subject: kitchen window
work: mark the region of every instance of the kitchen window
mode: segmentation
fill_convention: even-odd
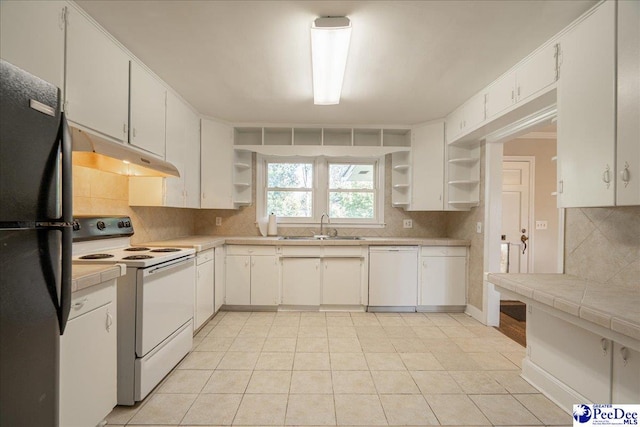
[[[328,213],[332,226],[383,226],[384,196],[384,158],[328,158],[323,156],[315,157],[276,157],[258,156],[256,209],[257,220],[261,221],[271,213],[276,215],[280,224],[292,226],[316,226],[323,213]]]

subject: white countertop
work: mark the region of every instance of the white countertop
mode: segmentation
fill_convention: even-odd
[[[108,281],[126,274],[126,266],[123,264],[99,264],[81,263],[72,265],[72,292],[74,292]]]

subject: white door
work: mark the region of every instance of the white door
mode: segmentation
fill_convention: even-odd
[[[530,191],[530,163],[526,161],[503,161],[502,206],[502,236],[506,236],[501,243],[509,243],[508,268],[509,273],[529,273],[530,233]]]
[[[253,256],[251,259],[251,305],[277,305],[278,268],[278,262],[276,256]]]
[[[234,256],[226,256],[226,277],[225,284],[226,286],[225,301],[226,305],[250,305],[251,270],[250,266],[251,256]]]
[[[286,305],[311,305],[316,306],[320,304],[320,258],[289,258],[282,261],[282,303]]]

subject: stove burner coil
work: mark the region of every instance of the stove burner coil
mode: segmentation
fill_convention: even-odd
[[[147,247],[130,247],[124,250],[126,251],[130,251],[134,252],[141,251],[147,251],[151,249]]]
[[[107,254],[99,253],[97,254],[90,254],[82,256],[78,259],[84,259],[93,260],[100,259],[111,258],[115,256],[111,254]]]
[[[133,256],[128,256],[121,258],[124,260],[140,260],[153,258],[153,256],[149,255],[131,255]]]
[[[181,249],[175,248],[161,248],[157,249],[154,249],[149,252],[176,252],[181,251]]]

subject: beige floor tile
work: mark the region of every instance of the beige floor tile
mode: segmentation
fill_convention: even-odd
[[[298,338],[327,338],[327,326],[300,326],[298,333]]]
[[[382,326],[360,326],[356,325],[355,328],[357,336],[361,339],[364,338],[387,338],[387,334]]]
[[[232,424],[237,425],[284,425],[287,402],[288,398],[288,394],[245,394]]]
[[[499,331],[491,327],[488,327],[480,324],[478,325],[466,325],[467,329],[469,329],[475,336],[480,337],[489,337],[503,335]]]
[[[447,336],[443,333],[441,329],[435,326],[412,326],[412,329],[418,337],[431,339],[436,338],[440,339],[443,338],[447,338]]]
[[[476,371],[481,370],[481,367],[470,357],[465,353],[446,353],[434,352],[433,354],[436,359],[441,363],[445,370],[454,371],[468,370],[472,371]]]
[[[475,337],[475,334],[464,326],[440,326],[440,328],[445,335],[450,338],[456,338]]]
[[[377,395],[343,395],[338,394],[334,395],[337,420],[337,425],[365,425],[369,426],[378,425],[387,425],[387,421],[385,416],[379,399]]]
[[[436,358],[430,353],[400,353],[400,356],[405,365],[408,370],[444,370],[444,368]]]
[[[463,393],[463,391],[452,377],[447,372],[435,371],[411,371],[410,374],[419,388],[422,394],[456,394]]]
[[[466,353],[484,370],[519,370],[520,368],[505,357],[502,354],[494,352],[485,352],[481,353]]]
[[[283,317],[277,316],[272,324],[272,329],[288,328],[292,327],[296,329],[296,335],[297,333],[297,329],[299,326],[300,318],[290,317]]]
[[[449,371],[449,373],[460,386],[466,394],[492,394],[507,393],[507,391],[487,373],[483,372],[465,371]]]
[[[285,422],[286,425],[311,425],[315,426],[322,425],[336,425],[334,400],[332,395],[309,394],[295,394],[289,396]]]
[[[296,352],[329,352],[328,338],[309,338],[301,337],[297,339]]]
[[[447,313],[425,313],[426,317],[431,320],[434,325],[439,326],[460,326],[461,324]]]
[[[514,394],[517,393],[537,393],[539,392],[520,376],[520,371],[491,371],[487,372],[490,376],[510,393]]]
[[[207,425],[231,425],[242,399],[242,394],[200,394],[182,420],[182,424]]]
[[[367,338],[359,337],[360,344],[364,352],[371,353],[395,353],[395,349],[392,344],[390,340],[384,337],[380,338]]]
[[[258,337],[263,338],[267,337],[267,336],[270,331],[271,325],[250,325],[246,324],[238,333],[238,337]]]
[[[292,374],[290,392],[292,394],[332,394],[333,392],[332,380],[330,371],[293,371]]]
[[[106,418],[108,425],[123,425],[129,422],[134,415],[138,412],[145,402],[138,402],[132,406],[116,406],[109,414]]]
[[[406,324],[412,326],[427,326],[432,325],[431,321],[425,316],[421,313],[403,313],[402,316]]]
[[[254,371],[248,385],[245,393],[276,394],[289,393],[289,390],[291,378],[291,371]]]
[[[207,383],[213,372],[212,370],[173,370],[159,388],[157,393],[200,393],[206,383]]]
[[[523,347],[523,351],[513,352],[507,352],[501,353],[502,355],[508,359],[513,363],[520,369],[522,368],[522,362],[526,355],[524,348]]]
[[[392,338],[418,338],[417,334],[407,325],[402,326],[383,326],[383,328],[388,337]]]
[[[273,326],[269,332],[268,337],[285,338],[297,338],[298,332],[298,326]]]
[[[293,366],[294,354],[296,353],[291,352],[287,353],[283,352],[262,352],[259,357],[254,370],[292,370]]]
[[[450,338],[422,338],[423,342],[427,348],[427,351],[434,353],[463,353],[462,349]]]
[[[384,327],[393,326],[405,327],[406,329],[407,324],[401,316],[378,316],[378,320],[380,324]]]
[[[406,370],[406,367],[403,362],[399,354],[393,353],[365,353],[366,359],[369,366],[369,369],[378,371],[389,370],[393,371],[394,370]]]
[[[433,425],[439,425],[438,421],[426,402],[422,395],[396,395],[384,394],[379,396],[389,425],[412,425],[416,426]]]
[[[449,315],[461,324],[465,326],[478,326],[487,327],[469,315],[465,313],[449,313]]]
[[[359,339],[352,336],[352,338],[329,338],[329,346],[330,352],[335,353],[342,352],[346,353],[350,353],[361,352],[362,350]]]
[[[328,326],[328,338],[357,338],[356,330],[354,326]],[[340,319],[339,317],[334,319]]]
[[[428,352],[427,346],[423,342],[420,338],[391,338],[391,341],[397,353],[413,353]]]
[[[542,394],[522,394],[513,396],[541,421],[546,425],[565,425],[573,422],[571,415],[565,412]]]
[[[153,394],[148,400],[129,422],[132,424],[179,424],[182,419],[198,396],[197,394]]]
[[[263,352],[295,352],[296,346],[297,338],[279,337],[267,338],[262,349]]]
[[[381,394],[417,394],[421,392],[416,385],[412,377],[408,371],[370,371],[378,393]]]
[[[353,316],[352,314],[352,321],[354,325],[354,326],[358,327],[367,326],[376,326],[380,327],[381,326],[376,316],[374,315],[369,316],[367,315],[363,315]]]
[[[230,352],[225,354],[225,355],[219,364],[217,368],[219,370],[253,370],[257,360],[259,353],[257,352]]]
[[[469,425],[490,425],[491,423],[467,396],[462,394],[455,395],[435,394],[427,394],[425,397],[430,407],[442,425],[458,425],[462,426]]]
[[[237,352],[260,352],[262,349],[266,338],[258,337],[244,337],[238,336],[234,341],[230,347],[228,351]]]
[[[251,377],[252,372],[247,370],[241,371],[232,371],[234,370],[223,371],[217,370],[212,374],[210,379],[204,387],[201,393],[244,393],[247,387],[247,385]]]
[[[212,337],[222,337],[235,338],[239,333],[242,328],[242,325],[231,325],[231,326],[219,324],[207,335],[207,338]]]
[[[330,353],[331,368],[333,371],[346,370],[368,370],[369,368],[366,361],[363,353]]]
[[[206,369],[211,370],[215,369],[224,356],[225,352],[215,352],[195,351],[188,354],[182,362],[178,365],[177,369]]]
[[[301,317],[300,322],[300,327],[326,327],[327,325],[326,318],[324,317]]]
[[[330,361],[328,353],[296,353],[294,359],[294,363],[293,370],[330,370]]]
[[[512,426],[521,425],[534,425],[541,424],[537,418],[530,412],[518,401],[512,395],[473,395],[469,396],[491,422],[495,425],[508,425]]]
[[[346,316],[342,317],[328,317],[326,318],[326,322],[328,327],[337,327],[346,326],[353,327],[353,323],[350,316]]]
[[[376,393],[376,389],[369,371],[333,371],[332,373],[333,389],[335,394],[371,394]]]
[[[327,319],[331,317],[346,317],[350,318],[351,316],[351,312],[349,311],[328,311],[324,312],[325,316]]]
[[[234,341],[234,337],[216,337],[208,336],[203,339],[201,343],[196,347],[196,351],[207,351],[222,352],[226,352]]]

